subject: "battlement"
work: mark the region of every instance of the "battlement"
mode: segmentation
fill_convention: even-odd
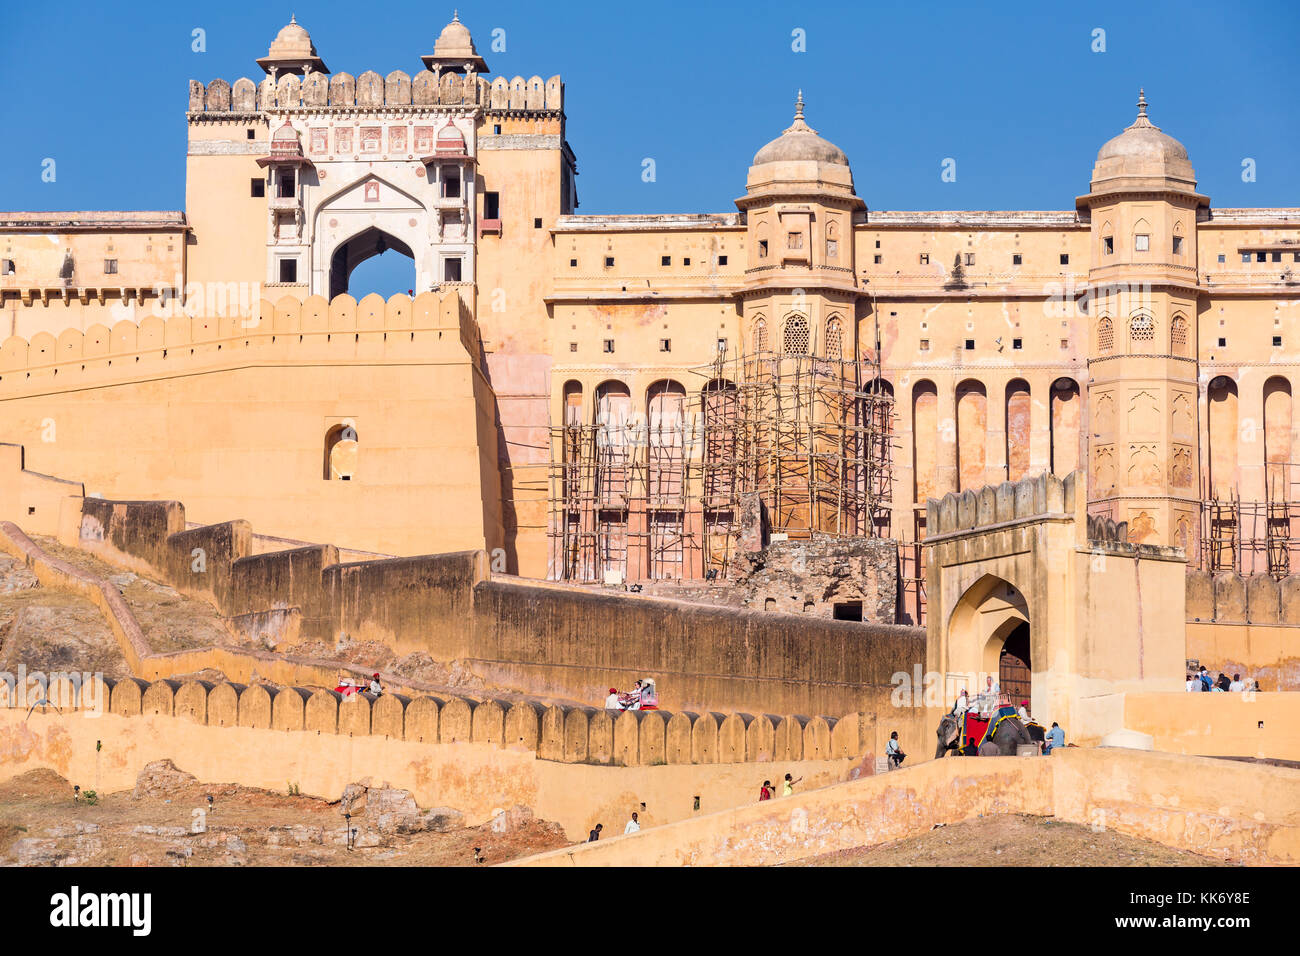
[[[1084,485],[1081,472],[1073,472],[1063,479],[1047,473],[1012,482],[1005,482],[959,493],[949,493],[940,498],[927,500],[927,540],[943,535],[983,530],[1021,520],[1052,516],[1073,516],[1082,499]]]
[[[564,86],[559,75],[544,80],[539,76],[489,79],[476,75],[464,77],[452,72],[439,77],[427,69],[412,76],[398,69],[383,77],[371,70],[354,77],[346,72],[332,74],[310,73],[305,78],[288,73],[273,81],[269,76],[259,84],[245,77],[232,83],[218,78],[206,84],[190,80],[188,114],[191,121],[287,110],[386,110],[418,111],[433,108],[479,109],[488,112],[541,113],[562,114]]]
[[[125,316],[110,328],[98,323],[84,330],[67,328],[56,336],[44,331],[30,337],[13,336],[0,343],[0,395],[21,393],[34,387],[70,387],[90,381],[146,378],[163,369],[199,362],[205,366],[244,363],[258,355],[312,361],[350,356],[382,360],[399,352],[406,359],[469,361],[480,368],[481,346],[477,323],[458,291],[426,292],[413,297],[398,293],[387,299],[372,293],[359,302],[346,293],[329,300],[316,294],[301,301],[288,295],[274,302],[266,298],[241,308],[238,289],[223,289],[212,297],[196,287],[186,306],[175,299],[151,303],[152,314],[130,303],[121,309]]]

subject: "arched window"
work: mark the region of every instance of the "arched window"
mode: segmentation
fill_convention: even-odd
[[[1138,312],[1130,318],[1130,342],[1135,343],[1149,343],[1154,340],[1155,332],[1155,325],[1153,317],[1146,313]]]
[[[1112,320],[1108,317],[1103,316],[1098,322],[1097,343],[1099,352],[1110,352],[1113,348],[1113,327]]]
[[[753,349],[755,353],[759,354],[767,352],[769,347],[768,340],[767,324],[764,317],[760,315],[755,319],[753,329]]]
[[[1171,352],[1176,355],[1185,355],[1188,342],[1188,324],[1186,318],[1180,314],[1176,314],[1171,322],[1170,340],[1171,346]]]
[[[358,436],[355,428],[350,422],[331,427],[326,434],[324,448],[324,480],[353,480],[356,473],[358,454]]]
[[[843,356],[841,322],[838,316],[829,318],[826,326],[825,343],[825,354],[827,359],[833,361],[840,361]]]
[[[807,318],[801,315],[792,315],[786,319],[783,337],[783,353],[789,355],[807,355],[809,350],[809,328]]]

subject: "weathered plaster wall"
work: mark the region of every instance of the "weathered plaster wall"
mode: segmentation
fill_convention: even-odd
[[[209,726],[167,716],[124,717],[111,712],[90,720],[81,715],[32,714],[0,707],[0,781],[39,768],[50,768],[83,788],[109,793],[132,789],[139,771],[152,760],[169,759],[202,781],[232,783],[282,792],[295,783],[302,793],[335,801],[348,783],[368,778],[411,791],[420,807],[449,806],[462,811],[471,826],[488,820],[498,811],[520,803],[531,807],[537,816],[560,823],[572,840],[582,838],[596,822],[603,822],[607,834],[618,832],[635,809],[647,828],[754,801],[764,779],[777,779],[788,772],[805,777],[803,786],[818,787],[848,778],[852,760],[793,760],[762,765],[726,764],[622,767],[563,764],[540,759],[532,752],[476,742],[416,743],[375,736],[355,737],[305,730],[260,729],[242,726]],[[694,796],[701,797],[701,810],[694,810]]]
[[[861,779],[775,801],[734,809],[665,827],[542,854],[511,864],[527,866],[662,866],[775,865],[835,851],[878,844],[984,813],[1029,813],[1086,825],[1096,825],[1177,848],[1253,864],[1300,864],[1300,770],[1122,750],[1069,748],[1050,757],[953,759],[932,762],[896,773]]]
[[[1190,755],[1255,757],[1300,761],[1300,694],[1265,692],[1250,694],[1228,693],[1188,693],[1184,692],[1123,695],[1124,728],[1152,735],[1156,750]]]

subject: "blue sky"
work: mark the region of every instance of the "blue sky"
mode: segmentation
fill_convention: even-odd
[[[1097,148],[1133,120],[1138,87],[1145,86],[1152,120],[1186,145],[1204,191],[1216,206],[1300,206],[1300,129],[1295,104],[1300,82],[1300,1],[1184,2],[821,3],[539,2],[460,3],[460,14],[494,73],[564,77],[569,140],[578,157],[580,213],[732,211],[754,152],[790,123],[796,88],[804,88],[808,123],[850,155],[858,194],[877,209],[1068,209],[1085,190]],[[187,81],[261,76],[254,62],[293,12],[332,71],[419,70],[454,4],[321,2],[181,4],[152,1],[113,5],[70,0],[56,5],[10,4],[0,42],[0,120],[8,134],[0,154],[0,209],[182,209]],[[206,30],[206,53],[191,51],[191,30]],[[41,182],[44,158],[57,160],[57,181]],[[490,51],[492,30],[505,29],[506,52]],[[940,181],[945,158],[956,159],[956,182]],[[642,181],[642,160],[655,159],[656,181]],[[1256,160],[1256,181],[1241,179],[1244,158]],[[793,52],[794,30],[804,30],[807,52]],[[1105,52],[1092,52],[1096,29],[1105,30]]]

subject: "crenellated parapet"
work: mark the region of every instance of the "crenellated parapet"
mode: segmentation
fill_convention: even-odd
[[[370,70],[356,76],[343,72],[332,74],[310,73],[303,77],[289,73],[257,83],[245,77],[231,83],[221,78],[206,83],[190,80],[188,113],[191,119],[214,118],[288,110],[414,110],[434,108],[476,108],[487,112],[532,113],[560,113],[563,109],[564,86],[559,75],[544,80],[539,76],[489,79],[480,75],[462,76],[456,73],[435,74],[427,69],[412,75],[398,69],[384,76]]]
[[[56,335],[41,331],[28,339],[15,335],[0,343],[0,396],[36,387],[67,386],[110,378],[116,380],[152,377],[156,372],[196,365],[228,364],[264,355],[308,362],[350,355],[380,360],[389,358],[469,361],[479,368],[482,351],[478,327],[467,303],[455,288],[414,296],[369,294],[359,302],[347,293],[328,300],[322,295],[240,302],[240,289],[203,290],[196,285],[186,303],[173,299],[148,312],[143,308],[123,308],[124,317],[111,326],[97,323],[84,330],[69,328]]]
[[[1078,478],[1079,472],[1072,472],[1063,479],[1049,473],[1042,474],[1017,481],[985,486],[977,490],[970,489],[927,501],[927,536],[988,529],[993,526],[1044,516],[1074,515],[1079,503],[1083,483]]]

